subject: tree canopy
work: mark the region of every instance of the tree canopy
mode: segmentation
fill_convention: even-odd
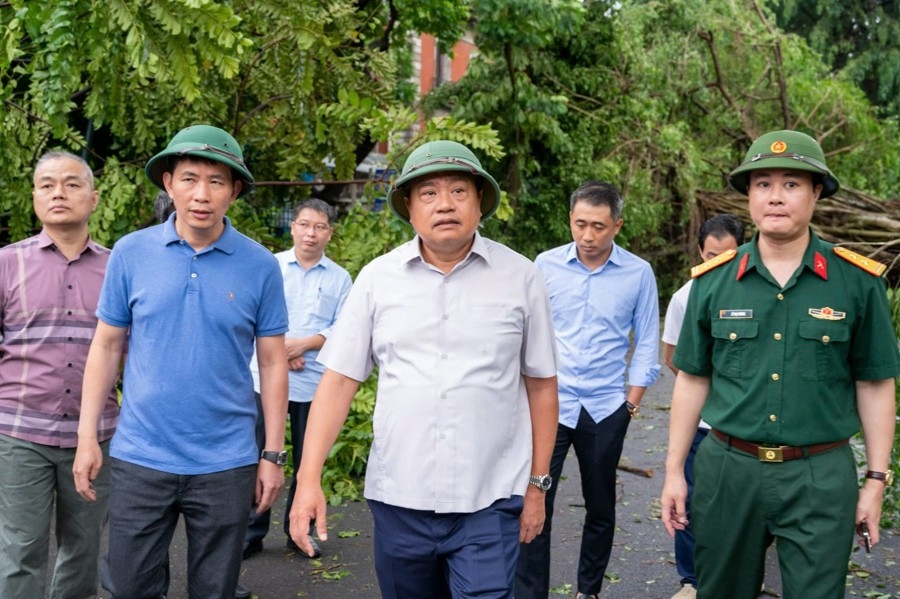
[[[502,18],[510,3],[524,11],[542,4],[541,0],[518,0],[512,3],[483,1],[475,4],[476,42],[482,54],[463,81],[437,89],[427,103],[429,109],[447,108],[455,117],[493,123],[508,154],[496,167],[505,177],[515,215],[506,223],[493,223],[495,236],[511,240],[513,246],[529,255],[569,240],[567,226],[568,194],[584,179],[605,179],[620,185],[626,197],[625,224],[620,241],[650,259],[661,273],[676,272],[691,257],[690,245],[678,245],[699,189],[725,190],[727,173],[740,162],[753,139],[770,129],[795,128],[812,134],[824,147],[829,165],[846,185],[884,196],[900,190],[900,150],[895,122],[881,119],[860,89],[844,74],[836,74],[803,39],[780,31],[766,6],[756,1],[716,0],[700,3],[691,0],[552,3],[555,13],[536,24],[523,18]]]
[[[96,239],[107,243],[152,220],[151,199],[155,194],[142,174],[142,166],[176,131],[192,123],[209,123],[231,131],[242,144],[257,180],[296,180],[303,174],[326,178],[348,178],[377,141],[387,139],[418,121],[408,77],[412,65],[407,37],[411,31],[440,32],[446,46],[463,33],[469,12],[468,3],[455,0],[408,1],[404,0],[266,0],[213,2],[208,0],[63,0],[54,2],[0,1],[0,99],[0,143],[6,158],[0,166],[0,213],[7,215],[10,238],[19,238],[32,228],[29,174],[38,155],[54,146],[83,154],[98,174],[103,203],[91,224]],[[278,190],[263,189],[249,198],[249,215],[278,201]],[[470,133],[490,147],[486,128],[470,127]]]

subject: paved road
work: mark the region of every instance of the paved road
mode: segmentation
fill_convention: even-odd
[[[664,476],[664,465],[667,439],[668,409],[673,377],[667,373],[646,393],[641,417],[631,423],[621,464],[653,474],[648,478],[623,469],[619,471],[618,499],[618,529],[602,597],[629,599],[667,599],[678,590],[672,541],[665,532],[659,518],[659,497]],[[267,599],[379,597],[372,560],[371,518],[365,503],[352,503],[332,509],[329,522],[330,536],[321,559],[310,561],[286,550],[280,529],[281,506],[263,552],[243,562],[242,582],[259,597]],[[583,507],[575,458],[570,455],[559,488],[554,525],[551,583],[551,598],[573,596]],[[900,598],[900,530],[887,532],[885,541],[868,556],[856,550],[852,555],[853,571],[848,578],[847,597]],[[184,536],[179,532],[174,539],[172,548],[173,576],[170,599],[185,599]],[[779,597],[781,588],[773,549],[767,566],[765,597]]]

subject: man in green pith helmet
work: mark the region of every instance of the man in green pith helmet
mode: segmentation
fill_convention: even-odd
[[[184,518],[187,538],[188,583],[191,598],[230,599],[236,595],[248,510],[253,503],[261,513],[271,507],[283,485],[285,415],[287,410],[288,364],[284,338],[288,323],[281,271],[270,251],[237,232],[225,214],[235,200],[253,191],[253,178],[233,137],[218,127],[197,125],[183,129],[145,166],[148,179],[171,196],[175,210],[164,223],[122,237],[112,251],[97,310],[99,322],[86,364],[74,472],[77,492],[90,501],[95,500],[94,480],[102,462],[96,438],[100,404],[114,383],[127,341],[120,423],[110,449],[111,464],[108,567],[102,570],[102,582],[115,598],[158,597],[165,595],[167,549],[180,515]],[[260,455],[254,435],[257,410],[249,364],[255,345],[258,357],[262,413],[265,423],[265,448]]]
[[[478,234],[479,223],[497,210],[500,188],[469,149],[453,141],[437,141],[424,144],[411,153],[389,196],[392,211],[416,230],[413,240],[372,261],[360,273],[318,358],[326,367],[312,404],[290,519],[291,536],[299,546],[309,553],[309,521],[315,521],[319,537],[326,540],[326,501],[320,485],[323,464],[347,414],[356,389],[377,364],[379,368],[373,442],[367,465],[365,494],[374,518],[375,566],[383,598],[511,597],[519,542],[530,542],[541,530],[544,519],[544,501],[557,418],[557,362],[550,305],[542,278],[532,261]]]
[[[855,530],[860,533],[859,544],[877,544],[884,488],[892,483],[889,463],[895,420],[894,377],[900,374],[900,358],[887,303],[882,265],[821,240],[809,227],[817,199],[835,194],[840,183],[827,167],[823,151],[814,139],[797,131],[775,131],[754,141],[743,163],[729,175],[731,186],[748,196],[750,216],[759,231],[751,241],[692,270],[694,281],[674,358],[679,372],[673,394],[666,479],[662,495],[662,518],[670,535],[686,526],[684,463],[701,414],[713,429],[698,449],[694,464],[695,484],[691,510],[699,598],[756,598],[763,580],[765,549],[776,540],[785,598],[844,598],[845,578]],[[854,456],[847,440],[862,427],[868,469],[860,489]]]

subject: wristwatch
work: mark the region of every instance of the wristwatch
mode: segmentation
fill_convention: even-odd
[[[275,464],[281,466],[285,465],[287,458],[287,451],[265,451],[265,450],[261,452],[260,459],[266,460]]]
[[[529,478],[529,484],[533,485],[545,492],[551,488],[552,484],[552,478],[548,473],[543,475],[531,475]]]
[[[893,471],[889,470],[885,472],[874,471],[868,470],[865,475],[865,478],[870,479],[880,480],[884,483],[886,487],[891,486],[893,479]]]
[[[639,416],[640,412],[640,407],[626,400],[625,404],[627,409],[629,413],[632,418]]]

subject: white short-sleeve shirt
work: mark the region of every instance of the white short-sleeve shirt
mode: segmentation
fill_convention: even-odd
[[[547,378],[557,375],[557,358],[550,306],[542,276],[532,261],[476,233],[471,253],[446,275],[421,259],[418,237],[371,262],[360,272],[340,316],[318,358],[329,369],[359,381],[365,380],[375,365],[379,367],[373,442],[367,467],[365,497],[395,506],[446,513],[471,513],[514,494],[524,494],[530,469],[532,449],[530,412],[523,377]]]

